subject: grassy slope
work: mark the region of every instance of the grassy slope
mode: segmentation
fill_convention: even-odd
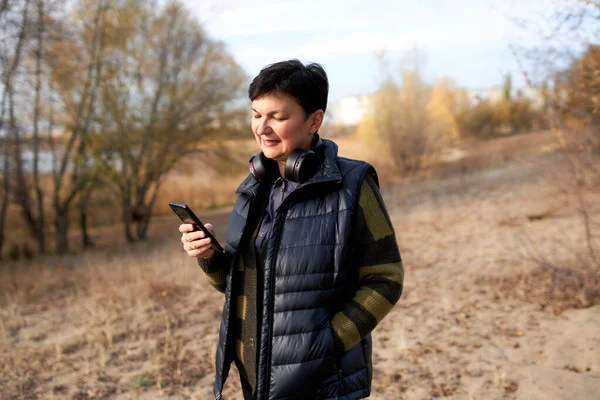
[[[558,182],[569,182],[557,156],[545,151],[553,139],[547,134],[507,138],[464,147],[466,157],[439,171],[387,187],[383,190],[406,265],[406,291],[398,304],[374,332],[373,399],[422,399],[431,397],[505,399],[532,399],[591,398],[600,388],[600,354],[595,342],[600,319],[600,307],[568,311],[558,316],[543,310],[547,302],[535,287],[547,277],[532,274],[538,266],[528,258],[537,253],[556,261],[571,263],[582,242],[574,196]],[[176,220],[169,215],[154,221],[150,242],[124,246],[118,226],[96,230],[99,247],[94,251],[62,257],[54,256],[36,259],[33,265],[13,264],[2,268],[0,279],[0,398],[210,398],[222,295],[212,289],[196,265],[181,251]],[[220,239],[224,237],[228,209],[203,212],[201,218],[216,225]],[[239,399],[239,383],[233,371],[225,389],[229,399]],[[340,141],[342,153],[359,158],[359,149],[351,142]],[[529,220],[530,215],[542,215],[540,219]],[[595,208],[600,202],[592,196]]]

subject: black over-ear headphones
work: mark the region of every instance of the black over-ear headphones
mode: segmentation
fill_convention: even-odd
[[[288,156],[285,167],[285,179],[300,183],[304,182],[311,178],[316,172],[318,166],[315,152],[311,150],[296,149]],[[250,158],[249,168],[254,177],[261,182],[270,176],[278,176],[276,161],[269,159],[262,152]]]

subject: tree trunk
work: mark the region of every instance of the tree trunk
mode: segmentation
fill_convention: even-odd
[[[10,184],[9,183],[10,176],[9,172],[10,168],[10,141],[8,138],[4,138],[3,143],[3,169],[2,192],[2,197],[0,200],[0,259],[1,257],[5,237],[4,235],[6,223],[6,217],[9,199]],[[6,95],[4,92],[2,102],[2,109],[0,113],[0,123],[1,125],[4,118],[6,107]]]
[[[147,239],[147,235],[148,225],[150,218],[150,209],[143,202],[139,202],[135,207],[133,213],[133,218],[136,223],[136,232],[138,240],[143,240]]]
[[[8,172],[10,166],[8,154],[8,141],[5,141],[4,163],[3,168],[4,175],[3,180],[2,197],[0,205],[0,258],[1,258],[3,246],[4,246],[4,236],[9,196],[9,176]]]
[[[85,250],[85,248],[89,248],[94,246],[94,243],[91,237],[89,236],[87,226],[88,226],[87,221],[87,208],[84,208],[80,209],[80,223],[82,239],[82,246]]]
[[[68,210],[65,208],[59,208],[57,207],[55,211],[56,218],[55,223],[56,247],[56,253],[63,254],[67,252],[69,247],[68,240]]]
[[[80,98],[73,108],[74,113],[72,117],[70,134],[62,150],[61,160],[53,171],[54,185],[54,211],[56,215],[55,223],[57,238],[57,252],[64,252],[68,250],[68,242],[67,231],[69,222],[67,216],[70,205],[86,188],[86,179],[91,179],[87,167],[85,158],[88,133],[94,111],[96,90],[100,82],[100,73],[104,34],[98,30],[108,6],[105,0],[97,3],[92,30],[92,35],[89,54],[92,59],[87,65],[87,72],[80,94]],[[64,186],[70,185],[68,192]],[[103,25],[103,30],[107,27]]]
[[[39,172],[39,158],[40,144],[39,125],[41,102],[41,96],[42,86],[41,82],[42,66],[43,35],[44,31],[44,4],[43,0],[38,0],[38,29],[36,55],[36,72],[35,95],[35,100],[33,128],[33,151],[34,155],[33,172],[33,176],[37,205],[37,230],[38,252],[45,253],[45,236],[44,232],[45,224],[45,219],[43,203],[43,193],[41,188]]]
[[[132,218],[131,207],[131,203],[129,199],[123,199],[122,204],[123,217],[126,242],[131,243],[135,242],[135,239],[132,233],[131,224]]]
[[[6,218],[6,214],[8,203],[8,196],[5,192],[2,199],[2,203],[0,205],[0,259],[1,259],[5,236],[4,237]]]
[[[37,191],[38,199],[38,211],[39,215],[38,220],[38,230],[37,234],[38,244],[37,248],[39,253],[44,253],[46,248],[45,231],[45,222],[43,206],[43,197],[38,187]]]
[[[150,214],[147,214],[138,222],[137,227],[137,236],[139,240],[145,240],[149,237],[147,235],[149,224],[150,218]]]
[[[12,141],[13,147],[11,151],[14,163],[14,194],[17,204],[20,204],[23,219],[33,238],[37,236],[37,222],[32,212],[31,201],[29,193],[29,186],[23,170],[23,163],[21,143],[21,136],[20,127],[17,122],[15,113],[14,88],[8,88],[8,101],[9,129],[10,135],[7,140]]]
[[[85,248],[93,247],[94,243],[92,239],[88,233],[88,208],[89,200],[92,191],[90,187],[84,194],[80,203],[79,212],[80,210],[80,225],[82,241],[82,246],[85,250]]]
[[[148,238],[148,230],[153,208],[156,201],[158,197],[159,191],[163,181],[160,177],[156,182],[152,196],[147,206],[143,206],[145,210],[144,217],[140,222],[138,226],[138,238],[144,240]],[[145,196],[145,192],[144,194],[143,199]]]
[[[20,138],[17,129],[16,117],[14,111],[14,87],[12,83],[12,79],[16,74],[20,63],[23,47],[27,34],[29,4],[31,0],[26,0],[23,6],[23,10],[21,24],[17,41],[15,45],[14,53],[10,65],[3,74],[3,85],[2,114],[0,120],[0,126],[3,125],[5,119],[6,105],[5,101],[8,101],[9,125],[9,135],[3,139],[10,141],[14,141],[15,148],[11,149],[7,148],[6,158],[13,152],[16,164],[15,173],[17,177],[16,187],[17,201],[23,206],[24,216],[29,229],[35,236],[35,222],[31,214],[28,204],[20,203],[24,200],[28,200],[22,198],[24,186],[24,180],[20,179],[22,164],[19,142]],[[2,2],[2,12],[6,12],[7,2]],[[4,176],[5,181],[9,179],[9,171],[7,170]],[[8,197],[8,191],[4,194]]]

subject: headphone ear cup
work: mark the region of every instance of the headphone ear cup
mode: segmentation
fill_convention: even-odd
[[[302,183],[310,179],[315,174],[317,169],[316,154],[311,150],[296,149],[287,158],[285,169],[285,176],[288,180],[300,183]]]
[[[252,157],[249,161],[249,169],[252,174],[257,180],[261,182],[268,177],[268,167],[269,161],[262,152]]]

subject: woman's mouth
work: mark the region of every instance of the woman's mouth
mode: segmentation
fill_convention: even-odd
[[[276,146],[279,142],[279,140],[273,140],[263,139],[263,145],[269,147]]]

